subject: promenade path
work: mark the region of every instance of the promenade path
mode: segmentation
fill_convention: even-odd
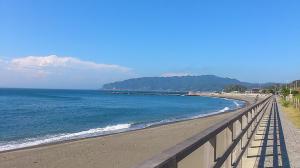
[[[243,163],[243,167],[285,167],[300,168],[300,129],[295,127],[288,119],[286,115],[282,109],[279,103],[278,97],[268,112],[264,117],[255,136],[254,140],[251,144],[248,150],[248,154],[246,158]]]
[[[284,130],[283,127],[287,127],[282,122],[282,115],[278,107],[277,101],[274,101],[267,111],[263,118],[255,135],[254,139],[248,149],[248,153],[243,162],[243,167],[292,167],[290,161],[289,157],[291,154],[287,148],[287,141],[286,137],[289,133]]]

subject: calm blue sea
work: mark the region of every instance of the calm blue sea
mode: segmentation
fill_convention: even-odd
[[[245,104],[241,101],[216,98],[190,96],[183,96],[184,93],[137,92],[122,92],[87,90],[57,90],[35,89],[0,89],[0,151],[15,149],[42,144],[72,139],[95,136],[120,132],[148,127],[154,125],[204,116],[237,108]]]

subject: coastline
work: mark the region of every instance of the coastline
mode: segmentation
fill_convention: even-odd
[[[167,125],[170,125],[182,122],[186,122],[199,119],[203,119],[215,116],[233,112],[241,109],[247,107],[247,105],[245,105],[245,106],[231,110],[229,110],[222,112],[209,113],[209,114],[193,118],[189,118],[185,119],[172,121],[163,123],[155,124],[145,127],[133,129],[130,129],[125,131],[115,132],[107,134],[99,135],[94,136],[71,139],[46,143],[36,145],[25,147],[13,149],[10,150],[0,151],[0,154],[5,153],[17,151],[22,150],[32,149],[36,148],[43,147],[51,145],[63,144],[73,142],[89,139],[93,139],[103,137],[116,135],[124,133],[126,133],[143,130],[146,129],[155,128]]]
[[[96,135],[86,136],[74,138],[59,140],[32,145],[25,146],[23,147],[19,147],[11,149],[0,151],[0,154],[3,153],[15,151],[41,147],[49,145],[53,145],[58,144],[65,143],[82,140],[92,138],[104,137],[106,136],[113,135],[135,131],[143,130],[144,129],[153,128],[165,125],[188,121],[203,118],[205,118],[217,115],[221,115],[225,113],[229,113],[246,107],[250,105],[251,103],[252,102],[248,99],[243,98],[245,97],[231,97],[231,98],[222,96],[222,97],[206,95],[195,95],[198,96],[205,97],[220,98],[234,101],[234,100],[243,102],[244,104],[240,106],[238,104],[236,108],[227,110],[221,109],[223,110],[213,112],[206,114],[202,114],[185,118],[171,120],[164,122],[156,122],[147,124],[143,126],[140,126],[136,125],[135,127],[131,127],[114,131],[112,132]]]
[[[93,137],[89,137],[78,139],[69,140],[33,146],[20,149],[16,149],[5,151],[0,152],[0,167],[5,167],[9,165],[8,167],[17,167],[21,164],[23,168],[23,163],[28,161],[22,159],[16,160],[8,160],[7,158],[18,156],[21,154],[23,156],[29,157],[32,159],[36,159],[40,157],[37,154],[42,151],[53,157],[53,154],[60,151],[52,150],[57,148],[59,145],[59,148],[66,149],[70,146],[73,148],[78,149],[83,144],[89,146],[93,143],[104,141],[108,139],[113,143],[109,145],[103,145],[102,148],[106,149],[120,145],[120,141],[117,140],[121,137],[125,137],[131,141],[126,140],[122,142],[125,144],[135,143],[135,146],[143,146],[143,142],[148,143],[151,143],[151,139],[149,142],[149,136],[153,138],[168,134],[170,128],[172,131],[175,128],[185,130],[184,127],[189,127],[189,131],[182,137],[182,132],[179,139],[183,140],[202,130],[206,128],[212,124],[221,120],[233,114],[232,111],[227,111],[197,118],[188,119],[183,121],[181,120],[168,123],[163,123],[136,130],[131,130],[124,132],[115,133],[107,135],[102,135]],[[243,96],[241,97],[223,97],[223,98],[239,100],[246,102],[246,106],[254,102],[253,98]],[[39,160],[44,160],[40,166],[42,167],[46,165],[46,167],[55,167],[52,163],[51,156],[49,161],[49,156],[40,158]],[[181,141],[172,141],[173,137],[168,144],[162,143],[163,145],[159,149],[163,148],[163,149],[167,146],[174,145]],[[152,149],[151,152],[145,152],[143,155],[144,158],[150,157],[152,153]],[[105,161],[105,156],[101,161],[101,163],[105,163],[108,167],[112,167],[109,162]],[[65,161],[63,167],[68,167],[73,164],[69,161]],[[77,154],[69,150],[63,152],[65,152],[71,155],[77,155]],[[132,148],[128,147],[126,148],[125,153],[132,151]],[[126,162],[126,158],[122,159],[117,159],[121,163]],[[109,152],[113,156],[118,150]],[[34,167],[32,163],[28,163],[28,167]],[[159,145],[160,141],[158,138],[158,142],[153,144]],[[88,158],[81,160],[85,163],[88,159]],[[139,138],[129,138],[134,135]],[[149,150],[154,147],[150,145],[148,149]],[[92,151],[87,151],[86,154],[94,152]],[[163,130],[167,128],[169,128],[166,130],[161,133],[162,129]],[[132,165],[137,164],[133,160]],[[132,164],[128,163],[124,165],[130,165]],[[171,134],[176,133],[171,131]],[[193,129],[198,128],[197,131]],[[201,124],[198,124],[200,120]],[[233,111],[238,111],[238,109]],[[81,150],[86,150],[87,148]]]
[[[260,94],[250,94],[232,93],[220,93],[202,92],[190,92],[186,95],[189,96],[194,96],[211,97],[220,98],[236,100],[244,101],[248,103],[247,105],[252,104],[256,97],[258,97],[260,99],[265,97],[268,95]],[[252,98],[254,100],[250,101],[246,99],[246,97],[248,98]]]

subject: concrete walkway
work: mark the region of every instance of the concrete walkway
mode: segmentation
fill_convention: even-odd
[[[283,129],[283,125],[281,121],[281,117],[279,113],[277,101],[273,101],[268,108],[256,132],[254,139],[251,143],[248,149],[247,155],[243,162],[243,167],[273,167],[291,167],[289,156],[289,153],[287,149],[287,144],[285,136],[287,133]]]
[[[279,104],[279,112],[283,129],[285,139],[288,153],[289,158],[291,167],[300,168],[300,129],[295,128],[292,123],[288,120],[284,112],[282,112],[281,107]]]

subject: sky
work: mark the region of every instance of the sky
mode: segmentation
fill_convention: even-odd
[[[267,82],[288,82],[300,78],[300,1],[278,0],[253,0],[249,1],[233,0],[213,0],[207,1],[177,0],[50,0],[0,0],[0,87],[58,88],[72,88],[95,89],[100,88],[105,83],[132,78],[150,76],[214,75],[233,78],[243,81],[260,83]]]

